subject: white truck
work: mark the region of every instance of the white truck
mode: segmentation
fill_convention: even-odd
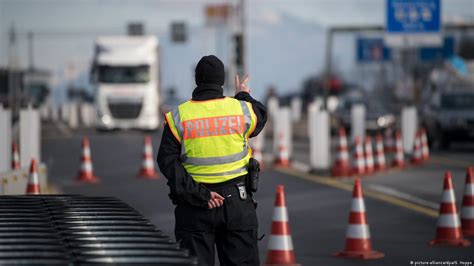
[[[159,125],[159,60],[158,39],[154,36],[105,36],[96,38],[95,51],[91,74],[91,81],[95,88],[95,104],[97,112],[97,128],[101,130],[124,129],[134,128],[148,130],[156,130]]]

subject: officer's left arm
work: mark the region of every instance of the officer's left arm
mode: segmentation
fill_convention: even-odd
[[[252,108],[257,118],[257,124],[255,128],[255,129],[250,136],[250,137],[254,137],[258,135],[264,127],[266,123],[267,119],[267,110],[265,106],[260,102],[253,98],[249,93],[244,91],[241,91],[236,94],[234,98],[238,100],[247,101],[245,102],[250,102],[252,106]]]

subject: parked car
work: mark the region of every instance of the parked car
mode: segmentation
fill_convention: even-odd
[[[345,127],[349,132],[351,128],[351,109],[353,105],[358,104],[363,104],[366,108],[366,130],[370,132],[374,132],[386,129],[395,125],[396,121],[395,115],[388,110],[380,103],[375,101],[371,101],[367,100],[367,97],[341,97],[338,107],[332,116],[334,120],[333,125],[337,127]]]
[[[441,93],[439,99],[439,103],[431,104],[423,113],[423,118],[422,123],[427,129],[429,143],[443,149],[448,149],[452,141],[474,141],[474,89],[469,90],[465,89],[460,89]]]

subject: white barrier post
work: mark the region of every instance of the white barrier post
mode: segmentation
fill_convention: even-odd
[[[277,119],[277,115],[279,108],[279,99],[276,97],[272,97],[268,99],[267,108],[269,115],[269,116],[272,120],[272,121]]]
[[[47,121],[50,120],[50,104],[47,102],[40,107],[40,114],[41,118],[43,121]]]
[[[58,121],[59,117],[59,107],[57,105],[53,104],[51,104],[50,107],[50,115],[51,121],[55,122]]]
[[[279,106],[277,106],[277,109],[272,112],[274,112],[273,114],[269,112],[269,114],[272,119],[272,127],[273,132],[272,133],[273,137],[272,154],[276,155],[277,154],[278,154],[279,149],[279,145],[278,132],[280,131],[281,121],[278,119],[274,119],[274,117],[277,117],[279,112]],[[269,102],[270,104],[270,99]]]
[[[313,122],[314,124],[315,119],[314,115],[321,110],[322,104],[323,103],[321,98],[316,98],[313,102],[309,103],[307,108],[308,108],[307,112],[308,114],[308,118],[307,116],[308,122],[307,120],[308,126],[308,134],[309,136],[313,135],[313,132],[312,131],[314,127]]]
[[[311,128],[309,129],[310,135],[310,168],[313,170],[320,170],[329,169],[330,165],[330,133],[329,116],[328,112],[324,110],[320,110],[314,107],[313,107],[308,110],[309,113],[308,116],[311,122],[309,124]]]
[[[366,109],[364,105],[360,104],[354,104],[351,108],[351,134],[352,142],[354,142],[356,136],[359,136],[362,140],[365,139],[365,134],[366,128],[365,124],[366,122]]]
[[[90,107],[89,111],[89,115],[91,123],[91,126],[95,126],[97,122],[97,112],[96,108],[94,104],[91,104]]]
[[[33,109],[31,106],[26,109],[20,110],[20,162],[22,167],[28,167],[30,164],[32,158],[36,159],[38,163],[41,161],[40,154],[40,118],[38,110]]]
[[[10,171],[11,167],[11,152],[12,139],[11,110],[5,110],[1,104],[0,107],[0,163],[0,172]]]
[[[308,136],[309,136],[313,135],[313,131],[314,125],[313,126],[314,121],[314,117],[315,113],[319,111],[314,101],[310,103],[309,102],[307,109],[307,118],[308,132]]]
[[[292,132],[291,113],[290,108],[286,107],[281,107],[277,112],[273,125],[273,148],[274,154],[279,154],[280,150],[279,149],[280,144],[284,145],[288,151],[288,158],[291,158],[293,145],[292,144]]]
[[[292,159],[293,143],[292,120],[291,113],[291,109],[288,107],[284,107],[280,109],[279,115],[279,119],[281,119],[283,128],[279,128],[284,135],[284,143],[286,143],[286,146],[288,150],[288,157]]]
[[[70,121],[69,120],[69,114],[70,108],[68,103],[63,103],[60,107],[60,117],[61,121],[66,122]]]
[[[300,97],[299,96],[295,96],[297,97],[292,98],[291,103],[292,121],[294,122],[298,122],[301,120],[302,112],[302,101]]]
[[[414,107],[403,107],[401,115],[401,122],[402,140],[404,152],[411,154],[413,150],[413,146],[418,125],[417,109]]]
[[[70,103],[69,105],[69,109],[68,126],[72,129],[77,129],[79,121],[78,116],[78,107],[76,103]]]
[[[80,105],[80,115],[82,124],[86,127],[91,127],[94,123],[95,111],[94,106],[90,104],[85,103]]]
[[[320,110],[322,110],[324,100],[322,99],[324,98],[318,97],[316,99],[315,97],[314,104],[315,104],[317,109]]]
[[[87,127],[89,126],[89,122],[87,112],[87,104],[85,103],[80,103],[79,106],[79,110],[80,124],[85,127]]]

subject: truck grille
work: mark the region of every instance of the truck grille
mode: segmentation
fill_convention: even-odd
[[[111,115],[113,118],[122,119],[132,119],[137,118],[140,114],[141,109],[143,104],[139,103],[109,103],[109,108]]]

